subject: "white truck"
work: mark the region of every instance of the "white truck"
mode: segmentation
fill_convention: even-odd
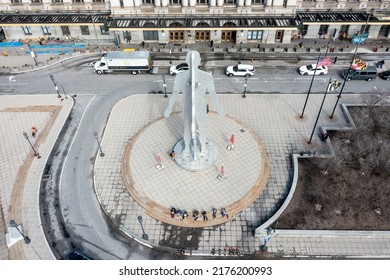
[[[94,65],[94,72],[100,75],[104,73],[123,72],[128,71],[135,75],[143,71],[150,71],[151,67],[151,59],[149,51],[135,51],[131,52],[117,51],[112,51],[110,52],[104,53],[100,61],[96,62]]]

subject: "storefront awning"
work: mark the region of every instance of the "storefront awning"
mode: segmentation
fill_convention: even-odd
[[[380,19],[373,14],[368,13],[364,12],[303,12],[305,13],[297,12],[297,18],[305,25],[317,24],[340,25],[344,24],[347,25],[354,25],[352,24],[360,25],[364,24],[368,21],[368,25],[383,25],[390,24],[390,21],[385,19]]]
[[[217,30],[225,29],[234,30],[246,30],[267,29],[271,28],[276,29],[286,29],[291,28],[296,29],[299,25],[299,20],[295,17],[263,17],[249,16],[225,17],[221,16],[211,17],[156,17],[149,17],[136,16],[128,18],[113,18],[108,24],[109,30],[192,30],[210,29]]]
[[[38,26],[47,25],[45,26],[54,25],[83,25],[81,24],[90,25],[94,24],[99,25],[104,25],[109,19],[110,13],[99,13],[83,14],[79,13],[65,14],[44,14],[46,13],[38,14],[5,14],[0,14],[0,26],[7,26],[40,25]]]

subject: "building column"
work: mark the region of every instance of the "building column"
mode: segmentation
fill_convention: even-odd
[[[245,0],[245,6],[249,6],[247,7],[251,6],[251,2],[253,1],[249,0]]]
[[[276,31],[274,30],[268,30],[267,38],[266,39],[266,43],[269,44],[274,44],[275,42]]]
[[[221,6],[219,7],[223,6],[224,2],[224,0],[217,0],[217,6]]]
[[[141,0],[134,0],[134,6],[137,7],[141,6]]]
[[[245,6],[244,5],[244,0],[238,0],[237,2],[239,7]]]
[[[216,0],[209,0],[209,3],[211,7],[217,6],[216,5]]]
[[[284,30],[283,33],[282,43],[284,44],[288,44],[291,43],[292,31],[293,30]]]
[[[161,6],[166,7],[169,5],[169,0],[161,0]]]
[[[188,0],[182,0],[181,2],[183,7],[187,7],[188,5]]]
[[[189,5],[192,7],[196,6],[196,0],[189,0]]]
[[[379,38],[378,37],[379,33],[381,26],[382,25],[369,25],[369,34],[368,38],[373,39]]]
[[[161,5],[161,0],[155,0],[155,7],[160,7]]]

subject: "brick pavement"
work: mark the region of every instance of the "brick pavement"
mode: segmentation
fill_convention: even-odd
[[[31,240],[31,244],[25,245],[22,240],[9,249],[6,245],[4,235],[1,234],[0,245],[0,259],[55,259],[42,231],[39,210],[39,188],[44,167],[52,149],[73,105],[73,99],[69,98],[62,101],[55,95],[35,95],[33,96],[0,96],[0,128],[2,132],[0,138],[0,144],[2,148],[0,152],[0,186],[0,193],[3,218],[0,224],[1,232],[6,232],[7,223],[11,219],[22,225],[25,233]],[[24,131],[28,133],[29,139],[41,156],[41,158],[34,157],[32,149],[23,134]],[[32,137],[32,129],[34,125],[38,130],[36,137]]]
[[[239,248],[241,254],[249,254],[258,253],[265,234],[254,236],[254,229],[264,223],[276,212],[284,201],[291,186],[293,172],[291,154],[306,151],[321,153],[330,152],[325,143],[320,141],[316,132],[311,146],[307,144],[322,98],[321,94],[310,96],[304,119],[300,119],[299,115],[306,95],[286,95],[252,94],[245,99],[238,95],[227,95],[219,95],[224,111],[230,116],[237,119],[246,127],[251,128],[264,144],[270,163],[271,169],[268,182],[262,194],[245,210],[235,213],[222,225],[186,228],[169,224],[169,211],[166,212],[167,222],[162,222],[151,217],[147,205],[144,209],[128,193],[121,179],[121,164],[125,147],[146,125],[161,117],[168,101],[161,96],[149,95],[132,96],[119,102],[112,111],[103,140],[107,157],[97,159],[95,165],[95,185],[99,199],[113,223],[125,232],[143,243],[173,251],[184,249],[186,254],[208,255],[213,253],[228,254],[227,248]],[[371,235],[358,233],[341,231],[324,233],[301,231],[276,231],[268,245],[268,252],[282,255],[286,257],[311,256],[366,256],[385,257],[389,255],[390,250],[381,248],[378,243],[387,242],[390,237],[390,233],[376,234],[373,240],[367,237]],[[166,177],[158,179],[159,171],[154,170],[156,147],[164,151],[170,151],[160,143],[160,146],[142,146],[142,156],[137,164],[146,168],[142,171],[147,182],[156,179],[162,186]],[[349,123],[344,118],[339,108],[335,111],[337,118],[331,120],[328,116],[333,108],[336,96],[329,95],[320,118],[318,126],[347,127]],[[171,176],[168,183],[174,185],[178,194],[162,191],[156,191],[160,200],[168,199],[174,205],[178,205],[185,194],[180,193],[180,188],[188,184],[179,176]],[[159,132],[155,132],[148,137],[160,137],[166,139],[164,129],[170,130],[167,125],[162,125]],[[359,96],[344,96],[343,102],[360,104]],[[171,128],[169,145],[170,147],[181,134]],[[245,165],[240,166],[225,160],[224,164],[245,173]],[[195,188],[191,193],[195,201],[197,197],[203,197],[203,188]],[[163,154],[167,167],[167,171],[176,168],[167,155]],[[180,111],[180,100],[174,110]],[[146,193],[143,195],[154,195],[153,192]],[[214,192],[209,191],[210,198]]]

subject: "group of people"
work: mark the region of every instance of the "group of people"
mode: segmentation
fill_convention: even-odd
[[[172,207],[170,211],[171,217],[172,218],[178,217],[181,220],[183,220],[188,217],[188,212],[183,210],[178,210],[174,207]],[[199,218],[199,214],[203,215],[202,216],[203,221],[208,221],[208,215],[207,211],[203,210],[200,214],[198,210],[194,210],[192,213],[192,217],[194,222],[198,220]],[[220,212],[220,213],[222,217],[226,217],[228,220],[229,216],[228,211],[224,208],[222,208]],[[212,210],[212,218],[215,219],[217,218],[218,209],[214,208]]]

